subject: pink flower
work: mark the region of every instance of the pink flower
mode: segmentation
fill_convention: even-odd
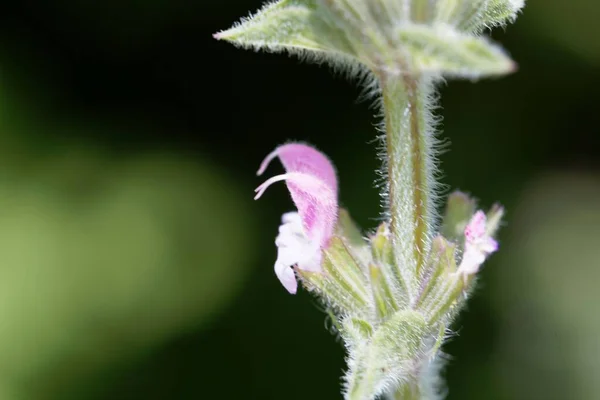
[[[274,268],[277,276],[283,285],[292,295],[297,292],[297,282],[292,266],[310,272],[321,272],[321,252],[327,246],[334,231],[338,213],[337,190],[337,180],[334,166],[325,155],[312,147],[297,143],[290,143],[278,147],[264,159],[256,175],[261,175],[273,159],[278,156],[287,173],[271,177],[257,188],[255,199],[259,199],[270,185],[279,181],[285,181],[294,203],[298,211],[284,214],[275,243],[278,249],[278,254]]]
[[[487,221],[485,213],[479,209],[473,216],[465,229],[465,247],[462,260],[458,268],[458,273],[465,275],[471,275],[477,273],[481,265],[489,255],[498,249],[498,243],[487,233],[486,226]]]

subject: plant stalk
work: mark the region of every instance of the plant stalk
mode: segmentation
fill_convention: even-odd
[[[408,384],[403,385],[392,394],[387,397],[391,400],[420,400],[422,399],[419,388]]]
[[[432,86],[431,78],[400,74],[392,76],[386,75],[380,77],[386,138],[389,217],[396,263],[409,291],[408,296],[413,298],[424,267],[425,259],[430,246],[431,231],[435,224],[434,170],[435,142],[429,114]]]

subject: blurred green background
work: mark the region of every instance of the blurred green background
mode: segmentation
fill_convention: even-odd
[[[4,1],[0,15],[0,400],[215,399],[338,399],[344,353],[320,307],[305,292],[290,297],[274,277],[275,237],[281,213],[293,209],[283,186],[271,190],[259,203],[252,201],[256,169],[263,156],[288,138],[314,143],[335,161],[341,183],[341,201],[365,229],[373,229],[380,211],[376,189],[375,122],[369,104],[356,102],[361,90],[329,70],[280,55],[250,53],[213,40],[211,35],[262,5],[258,0],[37,1]],[[485,207],[498,200],[507,207],[507,223],[500,235],[501,250],[486,266],[478,289],[445,349],[450,354],[445,374],[450,390],[447,399],[600,399],[600,200],[599,92],[600,88],[600,2],[593,0],[530,0],[516,25],[493,33],[519,63],[519,71],[508,77],[476,83],[451,81],[442,88],[441,115],[450,150],[441,156],[445,185],[474,193]]]

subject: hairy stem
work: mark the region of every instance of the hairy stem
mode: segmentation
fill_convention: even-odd
[[[408,75],[380,76],[382,91],[386,138],[388,188],[388,204],[390,215],[390,228],[392,233],[396,263],[409,291],[408,295],[412,298],[423,269],[432,229],[435,224],[434,195],[435,186],[434,173],[434,162],[435,144],[429,114],[432,85],[431,78]]]
[[[419,388],[408,384],[403,385],[392,394],[387,397],[391,400],[422,400]]]
[[[427,18],[428,11],[432,8],[431,7],[428,0],[413,0],[413,21],[423,23]]]

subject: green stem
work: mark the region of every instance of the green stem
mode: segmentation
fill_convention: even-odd
[[[429,10],[431,10],[431,6],[428,0],[413,0],[412,20],[415,22],[424,23],[427,19]]]
[[[392,400],[420,400],[422,399],[419,388],[420,387],[407,384],[403,385],[392,394],[388,397]]]
[[[390,215],[390,227],[392,234],[396,263],[409,289],[409,297],[414,296],[414,290],[421,275],[435,220],[434,204],[434,144],[433,131],[428,117],[430,96],[432,85],[431,79],[407,74],[391,76],[385,75],[380,78],[382,88],[383,108],[385,119],[388,185],[388,203]]]

